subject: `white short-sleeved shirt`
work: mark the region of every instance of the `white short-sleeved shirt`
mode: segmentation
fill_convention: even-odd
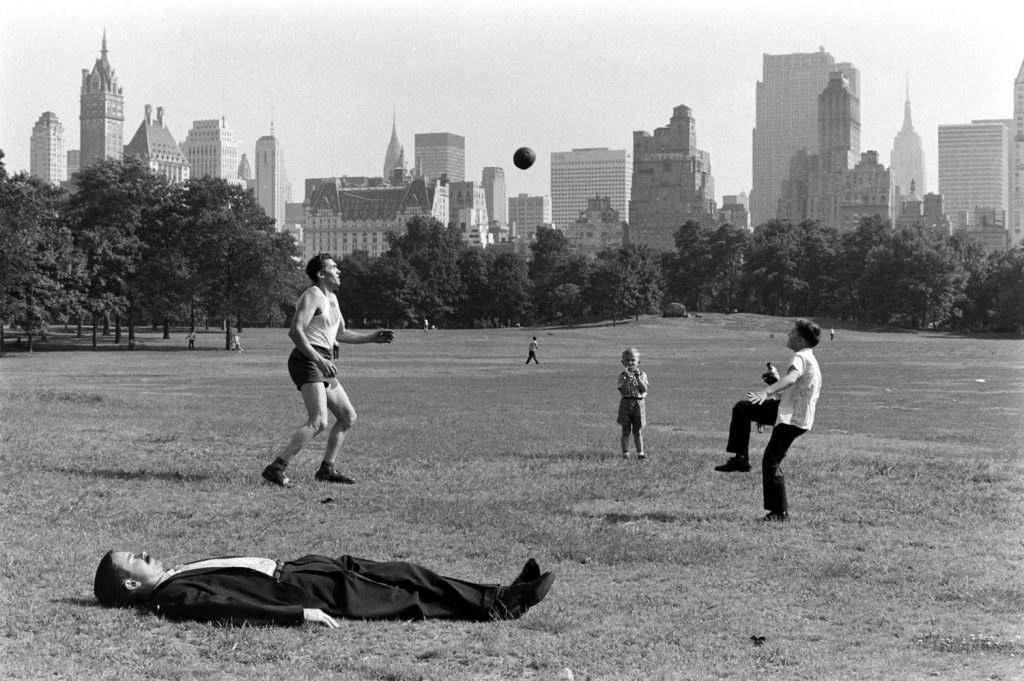
[[[820,369],[812,350],[807,347],[793,354],[787,374],[794,369],[800,374],[797,382],[781,393],[779,409],[776,424],[787,424],[807,430],[811,429],[814,421],[816,405],[820,392],[822,381]]]

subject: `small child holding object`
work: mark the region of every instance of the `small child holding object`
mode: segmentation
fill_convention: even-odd
[[[642,430],[646,423],[645,399],[649,384],[647,375],[640,367],[640,352],[635,348],[631,347],[622,352],[621,361],[624,369],[618,376],[617,387],[621,397],[618,411],[617,422],[621,427],[621,441],[622,455],[625,460],[630,458],[629,444],[631,434],[635,446],[638,460],[645,460],[647,456],[644,450]]]

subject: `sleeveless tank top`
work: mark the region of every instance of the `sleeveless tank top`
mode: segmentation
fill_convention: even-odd
[[[315,290],[319,301],[316,312],[304,330],[307,337],[311,344],[328,350],[333,348],[342,319],[342,315],[336,298],[333,294],[325,295],[316,287],[310,287]]]

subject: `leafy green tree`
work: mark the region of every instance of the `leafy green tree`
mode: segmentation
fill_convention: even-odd
[[[532,259],[529,264],[533,305],[538,317],[543,320],[554,320],[563,314],[559,311],[563,306],[555,296],[556,289],[563,284],[571,284],[581,291],[587,280],[589,267],[585,257],[571,253],[568,242],[562,231],[543,225],[537,227],[534,242],[530,244]]]
[[[0,353],[4,343],[2,323],[11,322],[27,333],[30,351],[33,334],[41,334],[54,316],[63,313],[71,303],[69,281],[74,272],[75,262],[69,235],[58,219],[61,205],[65,198],[63,191],[23,172],[9,178],[2,163],[3,155],[0,151]]]
[[[869,272],[868,267],[873,257],[877,258],[885,251],[891,250],[892,230],[888,222],[876,216],[862,219],[856,230],[841,235],[835,260],[835,284],[834,301],[836,308],[836,315],[842,318],[869,321],[877,311],[877,293],[871,293],[875,283],[885,286],[884,279],[890,274],[885,271]],[[873,278],[879,275],[883,276],[883,281]]]
[[[354,326],[363,326],[362,320],[375,319],[381,312],[376,295],[372,288],[374,261],[366,251],[356,251],[337,261],[341,285],[338,294],[341,306],[347,322]],[[303,274],[304,284],[309,285],[308,278]]]
[[[491,313],[505,324],[511,324],[513,320],[520,320],[530,315],[530,284],[528,263],[520,256],[514,253],[501,253],[491,261],[487,279]]]
[[[749,240],[749,233],[746,229],[726,223],[722,225],[709,236],[707,243],[709,258],[709,268],[713,274],[712,279],[713,283],[711,297],[713,307],[728,312],[736,308],[740,300],[742,289],[742,271],[744,256]]]
[[[992,324],[995,330],[1010,331],[1020,334],[1024,333],[1024,247],[1018,246],[1012,249],[995,255],[991,264],[991,277],[994,300]]]
[[[406,282],[405,297],[412,308],[406,313],[409,321],[423,318],[443,320],[454,312],[463,293],[458,258],[465,246],[457,229],[445,225],[433,218],[415,216],[406,223],[406,230],[404,234],[388,233],[389,253],[407,262],[418,276],[414,279]]]
[[[838,287],[836,261],[840,246],[839,234],[834,228],[822,225],[815,221],[803,221],[798,227],[799,233],[798,278],[806,284],[794,290],[793,309],[803,315],[812,316],[831,316],[837,314],[839,306],[835,293]]]
[[[108,159],[99,161],[79,171],[75,177],[75,189],[69,201],[67,220],[81,265],[82,282],[80,287],[82,306],[93,318],[93,348],[97,346],[97,319],[107,315],[121,317],[130,310],[132,299],[130,284],[138,267],[143,246],[140,233],[148,222],[156,218],[153,212],[160,210],[168,193],[168,181],[163,177],[152,173],[143,162],[133,157],[122,160]]]
[[[757,312],[782,316],[790,315],[798,296],[809,285],[802,277],[800,266],[802,229],[786,221],[770,220],[754,229],[744,264],[744,272],[749,295]]]
[[[585,291],[587,299],[594,313],[610,315],[614,324],[617,318],[624,314],[633,316],[638,320],[640,314],[656,309],[661,299],[661,272],[655,256],[644,246],[631,245],[616,249],[610,249],[599,253],[591,274],[589,284]]]
[[[388,327],[394,326],[403,327],[417,319],[417,304],[423,297],[418,273],[403,257],[395,253],[387,252],[374,260],[369,289],[373,292],[374,298],[379,301],[379,308],[373,317],[382,319]]]
[[[473,326],[479,321],[488,320],[492,317],[493,306],[488,281],[492,256],[489,252],[483,249],[467,248],[462,250],[458,258],[458,263],[463,292],[461,299],[458,304],[457,317],[464,325]]]
[[[711,231],[694,220],[687,220],[676,232],[674,236],[676,252],[663,261],[667,291],[671,300],[685,304],[689,309],[707,310],[713,296],[713,269],[710,239]]]

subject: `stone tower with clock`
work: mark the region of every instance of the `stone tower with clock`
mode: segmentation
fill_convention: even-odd
[[[124,149],[123,136],[124,108],[122,89],[118,84],[116,75],[108,60],[107,39],[104,31],[100,58],[95,61],[92,71],[83,68],[80,101],[80,167],[84,168],[91,163],[104,158],[122,158]]]

